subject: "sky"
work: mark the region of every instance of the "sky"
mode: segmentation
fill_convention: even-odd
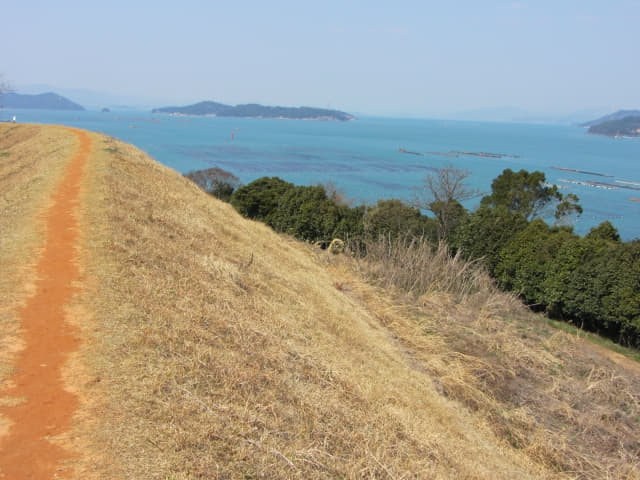
[[[35,84],[67,89],[84,89],[107,93],[133,104],[180,105],[208,99],[231,104],[255,102],[270,105],[328,107],[361,114],[403,116],[438,116],[455,112],[511,107],[537,113],[561,114],[596,108],[610,110],[640,107],[640,0],[433,1],[325,0],[321,1],[173,0],[46,1],[22,0],[3,3],[0,30],[4,42],[0,52],[0,75],[17,90]]]

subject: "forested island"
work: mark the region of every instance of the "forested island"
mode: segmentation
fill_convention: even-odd
[[[636,116],[629,116],[619,120],[613,120],[594,125],[589,128],[588,133],[593,134],[605,135],[612,137],[640,137],[640,115]]]
[[[588,133],[608,136],[613,137],[640,137],[640,110],[621,110],[614,113],[581,125],[589,128]]]
[[[60,95],[51,92],[39,94],[20,94],[11,92],[3,93],[0,102],[0,108],[36,109],[53,110],[84,111],[84,107]]]
[[[164,107],[153,109],[151,113],[161,113],[179,115],[212,116],[221,117],[254,118],[265,118],[311,120],[348,121],[356,117],[342,111],[309,107],[297,107],[265,106],[258,104],[244,104],[232,106],[212,101],[204,101],[191,105],[178,107],[174,106]]]

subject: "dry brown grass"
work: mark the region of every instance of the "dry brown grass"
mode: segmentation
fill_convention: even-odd
[[[444,396],[458,400],[470,410],[483,416],[495,434],[550,469],[574,478],[640,478],[640,381],[638,365],[626,359],[614,363],[615,355],[572,335],[550,328],[542,317],[528,312],[513,296],[498,291],[481,266],[450,255],[445,246],[434,248],[422,241],[380,240],[368,246],[368,259],[356,262],[357,270],[378,286],[374,289],[362,288],[357,295],[374,311],[393,310],[393,315],[382,320],[422,367],[431,371]],[[404,304],[404,313],[399,315],[398,302]],[[351,264],[342,274],[354,269]],[[389,292],[396,301],[388,300]],[[400,316],[410,321],[397,321]]]
[[[347,257],[331,255],[273,233],[265,226],[240,218],[231,207],[208,196],[178,174],[155,163],[134,147],[94,134],[94,151],[88,170],[83,209],[85,291],[79,302],[90,317],[83,327],[88,340],[80,357],[86,366],[81,387],[86,400],[72,440],[86,455],[77,478],[185,479],[204,478],[608,478],[638,478],[638,378],[590,351],[588,346],[563,334],[556,334],[518,309],[514,300],[480,288],[442,293],[436,287],[408,296],[398,288],[373,286],[363,281],[363,269]]]
[[[494,437],[482,421],[438,393],[428,372],[418,370],[372,314],[348,294],[337,290],[325,265],[326,259],[298,242],[276,235],[265,226],[241,219],[231,207],[211,198],[177,174],[153,162],[132,147],[105,138],[91,170],[89,194],[91,273],[97,289],[91,296],[100,338],[94,368],[102,381],[94,385],[110,398],[100,416],[105,420],[93,439],[120,461],[116,475],[126,478],[522,478],[539,476],[544,470]]]
[[[365,275],[381,287],[397,289],[413,297],[419,297],[433,295],[451,295],[458,302],[465,302],[477,295],[491,295],[497,292],[490,277],[477,261],[463,261],[460,252],[453,255],[445,242],[433,247],[425,238],[405,237],[395,238],[382,236],[377,239],[366,241],[362,249],[366,254],[366,261],[358,264]]]

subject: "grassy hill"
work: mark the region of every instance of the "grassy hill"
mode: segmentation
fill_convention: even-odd
[[[264,225],[243,219],[229,206],[201,192],[192,183],[131,146],[93,133],[93,151],[86,174],[81,217],[83,286],[71,311],[86,340],[64,376],[82,400],[75,430],[61,440],[79,453],[74,462],[78,478],[187,479],[208,478],[403,478],[499,479],[530,478],[640,478],[640,373],[636,362],[549,326],[543,319],[529,314],[511,297],[500,293],[478,272],[473,288],[455,289],[455,279],[473,267],[434,254],[428,270],[441,272],[419,296],[402,293],[384,262],[366,263],[334,255],[272,232]],[[74,150],[74,136],[59,127],[0,125],[0,258],[1,338],[2,345],[19,347],[15,308],[29,293],[30,260],[43,240],[38,217],[61,173],[66,156]],[[10,348],[0,358],[0,381],[10,369]]]

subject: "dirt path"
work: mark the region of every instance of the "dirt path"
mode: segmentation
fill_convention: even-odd
[[[11,403],[0,406],[0,414],[10,420],[10,426],[6,436],[0,437],[0,478],[15,480],[29,479],[40,480],[66,477],[64,462],[75,454],[48,440],[70,429],[73,414],[78,404],[76,396],[65,390],[61,370],[70,352],[77,350],[79,341],[76,331],[65,320],[65,311],[76,289],[74,282],[78,279],[79,271],[76,261],[79,241],[77,211],[84,168],[91,149],[91,141],[86,132],[72,130],[78,139],[78,151],[71,159],[64,176],[53,195],[50,206],[43,219],[46,226],[46,243],[37,264],[36,292],[19,312],[22,324],[22,337],[25,347],[20,353],[8,386],[0,395],[11,398]]]

